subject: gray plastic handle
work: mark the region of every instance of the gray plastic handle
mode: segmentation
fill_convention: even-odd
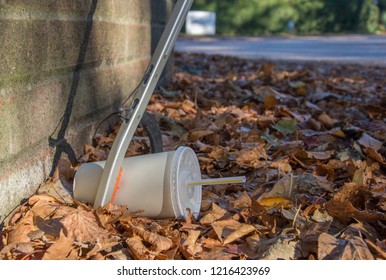
[[[166,26],[151,60],[141,85],[133,98],[131,106],[129,109],[130,113],[130,118],[124,119],[109,154],[99,185],[94,204],[94,208],[105,205],[111,200],[120,170],[126,151],[133,136],[146,109],[148,103],[168,59],[189,11],[193,3],[193,0],[178,0],[175,6],[172,14]],[[151,176],[151,174],[145,174],[142,176]]]

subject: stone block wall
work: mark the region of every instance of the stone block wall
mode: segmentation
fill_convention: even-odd
[[[72,160],[81,154],[83,145],[90,142],[96,125],[106,116],[117,109],[119,105],[140,81],[172,8],[172,0],[0,0],[0,194],[0,223],[13,208],[19,205],[20,201],[34,193],[37,188],[52,172],[59,157]],[[170,62],[166,73],[170,72]]]

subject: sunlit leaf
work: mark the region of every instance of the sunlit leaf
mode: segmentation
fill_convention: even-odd
[[[92,212],[86,210],[81,206],[79,206],[74,213],[71,214],[62,219],[61,222],[63,225],[63,229],[65,236],[74,240],[79,241],[84,241],[93,242],[98,240],[102,240],[108,238],[108,233],[106,230],[99,226],[95,216]]]

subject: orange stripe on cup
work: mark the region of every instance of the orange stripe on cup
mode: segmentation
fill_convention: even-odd
[[[113,191],[112,196],[110,202],[110,203],[114,203],[116,194],[120,186],[120,182],[123,171],[122,167],[121,167],[118,174],[115,185]]]

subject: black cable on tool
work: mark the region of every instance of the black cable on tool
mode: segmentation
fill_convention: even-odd
[[[143,78],[141,81],[136,87],[123,102],[120,106],[121,107],[123,107],[126,102],[137,92],[142,83]]]
[[[102,124],[110,118],[115,115],[118,115],[122,112],[120,111],[116,111],[118,112],[114,112],[112,113],[100,122],[96,128],[94,133],[92,139],[94,139],[96,135],[98,130]]]
[[[98,130],[103,123],[112,117],[116,115],[118,115],[122,113],[122,109],[119,110],[119,111],[114,112],[109,115],[104,119],[100,122],[96,128],[94,133],[92,139],[96,136]],[[121,102],[120,108],[122,108],[131,97],[137,92],[143,81],[143,77],[140,82],[135,88],[122,103]]]

